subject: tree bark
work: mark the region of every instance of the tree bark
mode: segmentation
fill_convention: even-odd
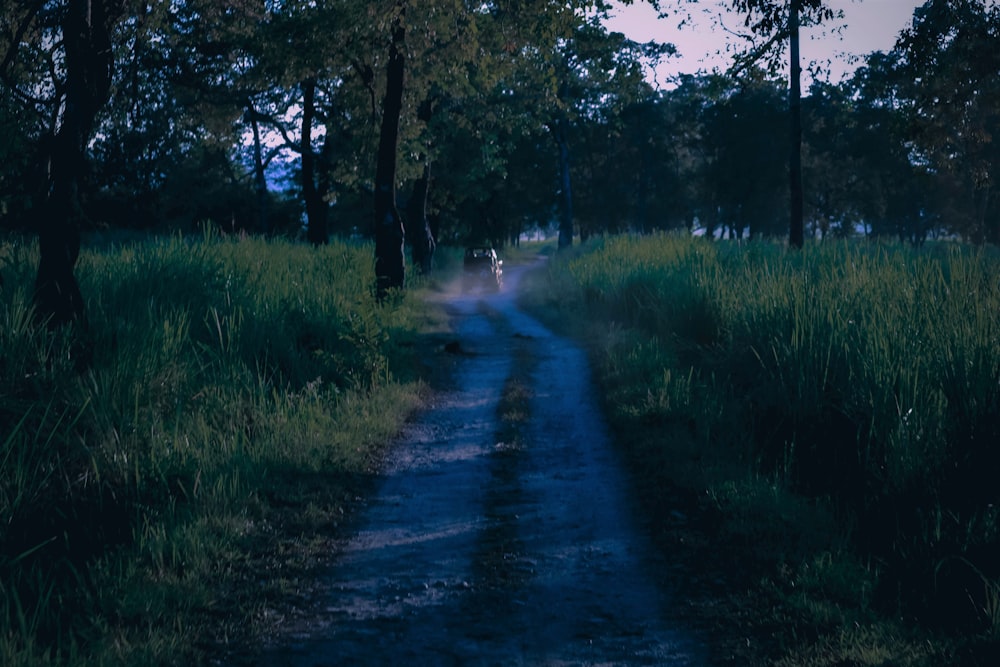
[[[300,148],[302,164],[301,174],[303,193],[307,217],[307,240],[315,246],[328,244],[327,211],[325,194],[316,187],[316,157],[312,147],[312,127],[315,114],[315,97],[316,83],[312,79],[303,83],[303,111]]]
[[[558,246],[560,249],[570,247],[573,241],[573,203],[571,187],[570,157],[566,126],[566,120],[562,118],[556,123],[556,141],[558,142],[562,201]]]
[[[415,180],[407,209],[405,232],[411,243],[413,261],[421,273],[426,274],[431,271],[433,255],[436,247],[436,242],[427,217],[427,203],[429,194],[431,175],[431,157],[422,153],[419,160],[424,164],[421,176]],[[433,117],[434,105],[433,98],[429,97],[418,106],[417,117],[428,128]]]
[[[404,252],[405,232],[395,201],[395,186],[399,120],[401,114],[405,72],[405,59],[402,52],[405,36],[404,16],[406,4],[401,0],[397,3],[398,14],[394,21],[388,61],[386,68],[387,76],[386,92],[383,101],[383,110],[377,159],[374,199],[375,255],[376,288],[379,298],[384,297],[389,290],[403,288],[405,278],[405,256]]]
[[[789,105],[791,124],[790,158],[789,163],[790,193],[790,220],[789,241],[790,247],[801,248],[804,243],[802,168],[801,79],[799,28],[801,5],[801,0],[791,0],[789,22],[790,46],[790,76]]]
[[[81,244],[79,189],[86,165],[85,151],[97,112],[106,102],[110,93],[113,56],[110,40],[110,18],[105,0],[69,0],[63,22],[66,76],[66,92],[61,122],[54,138],[51,157],[50,188],[44,212],[39,221],[39,243],[40,257],[34,296],[37,316],[53,328],[74,322],[86,326],[84,302],[74,272]]]
[[[406,234],[411,239],[413,263],[419,268],[421,273],[429,273],[432,268],[432,260],[436,245],[429,223],[426,212],[431,169],[429,158],[425,158],[423,173],[414,183],[412,194],[407,207],[407,225]]]

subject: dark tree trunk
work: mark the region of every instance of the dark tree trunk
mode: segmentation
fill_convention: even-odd
[[[401,114],[404,85],[405,61],[402,49],[405,37],[404,17],[406,4],[401,1],[397,4],[399,13],[394,22],[387,66],[387,79],[377,159],[374,202],[376,290],[381,299],[389,289],[404,287],[405,274],[405,257],[404,253],[405,233],[395,200],[395,186],[399,119]]]
[[[436,245],[429,223],[426,212],[430,178],[430,160],[425,158],[423,174],[414,182],[412,194],[407,207],[407,222],[406,235],[411,239],[413,263],[425,274],[431,272],[433,255]]]
[[[718,225],[718,211],[716,206],[709,205],[699,211],[698,218],[704,229],[704,237],[710,241],[714,241]]]
[[[56,138],[52,156],[52,183],[48,201],[39,222],[39,262],[35,286],[34,300],[38,317],[45,320],[51,329],[75,321],[85,325],[84,302],[73,270],[79,255],[81,240],[78,218],[78,168],[75,162],[83,157],[72,148],[76,143],[69,135],[77,132],[64,124]]]
[[[436,243],[426,213],[431,179],[431,161],[429,156],[421,154],[420,159],[424,166],[421,176],[415,180],[408,205],[405,232],[411,243],[413,261],[421,273],[426,274],[432,270],[432,261]],[[434,103],[433,98],[429,97],[420,104],[417,113],[418,119],[428,127],[433,117]]]
[[[307,217],[307,240],[315,246],[328,244],[327,209],[325,194],[318,189],[316,183],[316,157],[312,147],[312,126],[315,113],[315,81],[310,80],[303,83],[303,111],[300,148],[302,163],[302,185]]]
[[[61,126],[54,138],[51,159],[50,190],[44,211],[39,222],[39,244],[40,256],[34,298],[38,316],[46,321],[51,328],[73,322],[86,326],[84,303],[74,272],[80,249],[80,218],[79,189],[86,165],[85,151],[97,112],[107,101],[110,91],[113,56],[110,40],[110,20],[104,0],[69,0],[63,23],[66,76],[66,94]]]
[[[328,239],[330,231],[330,195],[332,187],[332,176],[331,171],[332,167],[333,141],[333,134],[328,130],[325,135],[322,146],[316,162],[318,199],[322,202],[321,212],[322,216],[322,227],[324,234],[324,239]]]
[[[637,174],[638,179],[637,206],[636,216],[637,218],[637,227],[643,234],[648,235],[653,231],[648,216],[648,204],[647,200],[648,196],[647,179],[650,171],[647,167],[646,151],[640,151],[640,165]]]
[[[252,128],[254,144],[254,178],[258,209],[257,231],[263,234],[268,234],[270,230],[268,214],[268,193],[263,160],[261,137],[258,116],[252,101],[248,101],[248,115]]]
[[[980,208],[982,212],[979,216],[982,224],[987,228],[987,234],[992,244],[996,245],[1000,244],[1000,219],[996,216],[989,216],[987,212],[992,208],[991,201],[991,185],[985,185]]]
[[[791,0],[789,24],[790,42],[790,77],[789,106],[791,121],[791,139],[789,167],[790,187],[790,220],[789,241],[790,247],[801,248],[804,242],[802,167],[801,161],[802,139],[801,110],[801,80],[799,25],[799,16],[801,8],[801,0]]]
[[[562,201],[558,246],[560,249],[572,246],[573,236],[573,201],[571,187],[570,158],[565,119],[560,119],[556,126],[556,138],[559,150],[560,178],[562,194]]]

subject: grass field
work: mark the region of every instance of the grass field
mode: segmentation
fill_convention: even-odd
[[[709,516],[720,517],[716,546],[731,551],[751,586],[757,635],[768,635],[775,661],[790,665],[886,665],[995,664],[1000,634],[1000,489],[995,480],[1000,463],[1000,263],[993,252],[948,244],[917,248],[860,243],[822,243],[797,252],[770,243],[729,244],[672,236],[607,238],[555,258],[527,300],[533,310],[588,340],[619,439],[627,448],[647,503],[655,512],[662,489],[679,486],[696,495]]]
[[[526,301],[543,317],[588,341],[617,436],[633,465],[634,478],[652,516],[666,525],[681,488],[713,538],[701,553],[722,566],[737,560],[732,621],[779,666],[991,665],[1000,663],[1000,538],[997,519],[1000,428],[1000,289],[997,257],[986,251],[945,244],[923,248],[828,242],[796,253],[772,244],[735,245],[668,236],[602,239],[550,259]],[[337,243],[318,249],[283,242],[207,236],[91,246],[77,267],[90,318],[86,332],[49,334],[34,324],[29,304],[37,258],[31,244],[11,239],[0,248],[0,665],[189,665],[267,629],[308,580],[330,533],[369,485],[382,447],[419,402],[427,369],[423,351],[445,319],[421,297],[421,284],[380,304],[374,300],[371,247]],[[514,441],[519,416],[516,387],[508,387],[502,415]]]
[[[0,665],[196,664],[205,653],[270,624],[271,604],[293,589],[321,545],[302,544],[338,522],[370,478],[381,448],[420,401],[421,332],[434,331],[444,320],[418,297],[419,287],[376,304],[371,247],[335,243],[319,249],[277,241],[208,237],[151,240],[84,251],[77,272],[87,303],[89,326],[85,333],[50,335],[34,324],[29,300],[37,261],[33,245],[13,239],[0,243],[0,601]]]

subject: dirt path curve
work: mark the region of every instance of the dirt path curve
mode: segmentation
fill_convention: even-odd
[[[262,657],[261,667],[313,667],[337,665],[708,665],[705,646],[670,621],[670,601],[657,574],[665,572],[630,515],[625,484],[596,401],[584,352],[515,307],[514,294],[523,269],[513,269],[501,294],[460,297],[450,304],[461,353],[453,391],[445,393],[409,427],[392,458],[376,496],[363,511],[357,532],[348,538],[328,575],[333,579],[320,618],[282,638]],[[518,447],[497,441],[497,407],[505,380],[526,365],[530,392],[529,419]]]

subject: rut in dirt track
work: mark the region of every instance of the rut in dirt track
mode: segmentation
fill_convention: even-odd
[[[409,426],[394,453],[376,495],[364,510],[357,532],[345,540],[328,574],[330,595],[310,624],[289,633],[269,648],[259,664],[269,667],[315,667],[331,665],[708,665],[706,646],[675,623],[661,578],[665,570],[631,516],[625,480],[609,442],[583,351],[516,308],[513,294],[522,271],[514,270],[501,294],[465,296],[451,302],[455,333],[463,354],[452,391],[443,394]],[[531,392],[530,419],[519,447],[497,441],[497,408],[504,382],[525,363]]]

